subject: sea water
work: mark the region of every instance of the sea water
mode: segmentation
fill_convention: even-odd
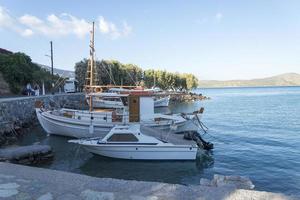
[[[150,161],[131,161],[105,158],[100,156],[94,156],[83,149],[73,144],[67,143],[68,138],[56,136],[47,136],[40,126],[35,127],[20,141],[21,145],[30,144],[37,142],[53,146],[55,156],[53,161],[39,166],[47,168],[73,172],[98,177],[104,177],[150,181],[156,181],[189,185],[194,184],[199,184],[201,178],[212,178],[214,174],[249,176],[258,190],[300,195],[300,87],[266,87],[256,88],[233,88],[199,89],[193,91],[211,97],[210,100],[173,104],[167,109],[161,109],[156,111],[171,112],[191,112],[204,106],[205,110],[202,120],[205,125],[209,127],[209,132],[203,136],[206,140],[214,143],[215,148],[209,155],[199,158],[195,161],[156,162]]]

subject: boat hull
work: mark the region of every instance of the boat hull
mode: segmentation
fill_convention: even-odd
[[[141,146],[135,145],[136,146],[104,145],[93,146],[91,145],[84,145],[84,148],[91,153],[107,157],[114,158],[122,159],[143,160],[195,160],[197,155],[198,148],[184,145],[180,146],[150,146],[145,145]]]
[[[48,115],[43,112],[36,110],[37,117],[42,127],[46,132],[47,134],[51,134],[63,136],[79,138],[98,137],[104,137],[111,129],[114,125],[109,123],[105,124],[98,125],[96,124],[91,124],[87,122],[76,122],[76,120],[70,121],[65,120],[60,117],[56,117]]]
[[[122,122],[107,122],[97,123],[91,120],[87,121],[76,119],[69,118],[58,116],[53,115],[46,111],[42,111],[41,109],[37,108],[36,110],[36,114],[40,124],[47,134],[51,134],[70,137],[80,138],[99,137],[103,137],[116,125]],[[162,130],[170,130],[171,121],[146,121],[141,123],[143,125],[149,127],[156,128]],[[179,121],[175,124],[179,127],[184,125],[186,121]],[[126,124],[136,124],[135,122]]]
[[[169,106],[169,102],[170,98],[168,97],[163,97],[165,98],[158,99],[154,101],[154,107],[168,107]]]

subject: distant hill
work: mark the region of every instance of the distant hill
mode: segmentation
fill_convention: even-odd
[[[67,77],[71,78],[75,78],[75,73],[74,71],[59,69],[57,68],[53,68],[53,73],[65,78]],[[45,68],[47,71],[51,72],[51,67],[49,67],[49,66],[36,63],[38,65],[43,68]]]
[[[244,87],[265,86],[300,86],[300,74],[294,73],[285,73],[287,74],[283,74],[275,76],[265,78],[246,80],[231,80],[225,81],[209,80],[205,80],[199,81],[199,87]]]
[[[10,55],[14,53],[6,49],[0,48],[0,53],[3,54]]]

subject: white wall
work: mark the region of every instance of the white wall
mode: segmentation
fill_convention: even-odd
[[[140,121],[145,120],[153,118],[154,110],[154,101],[153,97],[149,96],[151,97],[140,97]]]

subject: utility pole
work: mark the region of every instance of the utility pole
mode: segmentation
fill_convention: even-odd
[[[51,40],[50,42],[50,51],[51,55],[45,54],[45,56],[50,57],[51,61],[51,93],[54,94],[54,90],[53,92],[54,86],[54,76],[53,72],[54,74],[53,69],[53,44]]]
[[[54,90],[54,82],[53,77],[54,79],[53,74],[53,45],[52,41],[50,41],[51,53],[51,73],[52,77],[51,75],[51,80],[52,84],[51,82],[52,88],[52,95],[54,93],[53,88]]]
[[[50,41],[51,51],[51,73],[53,77],[53,45],[52,41]]]

